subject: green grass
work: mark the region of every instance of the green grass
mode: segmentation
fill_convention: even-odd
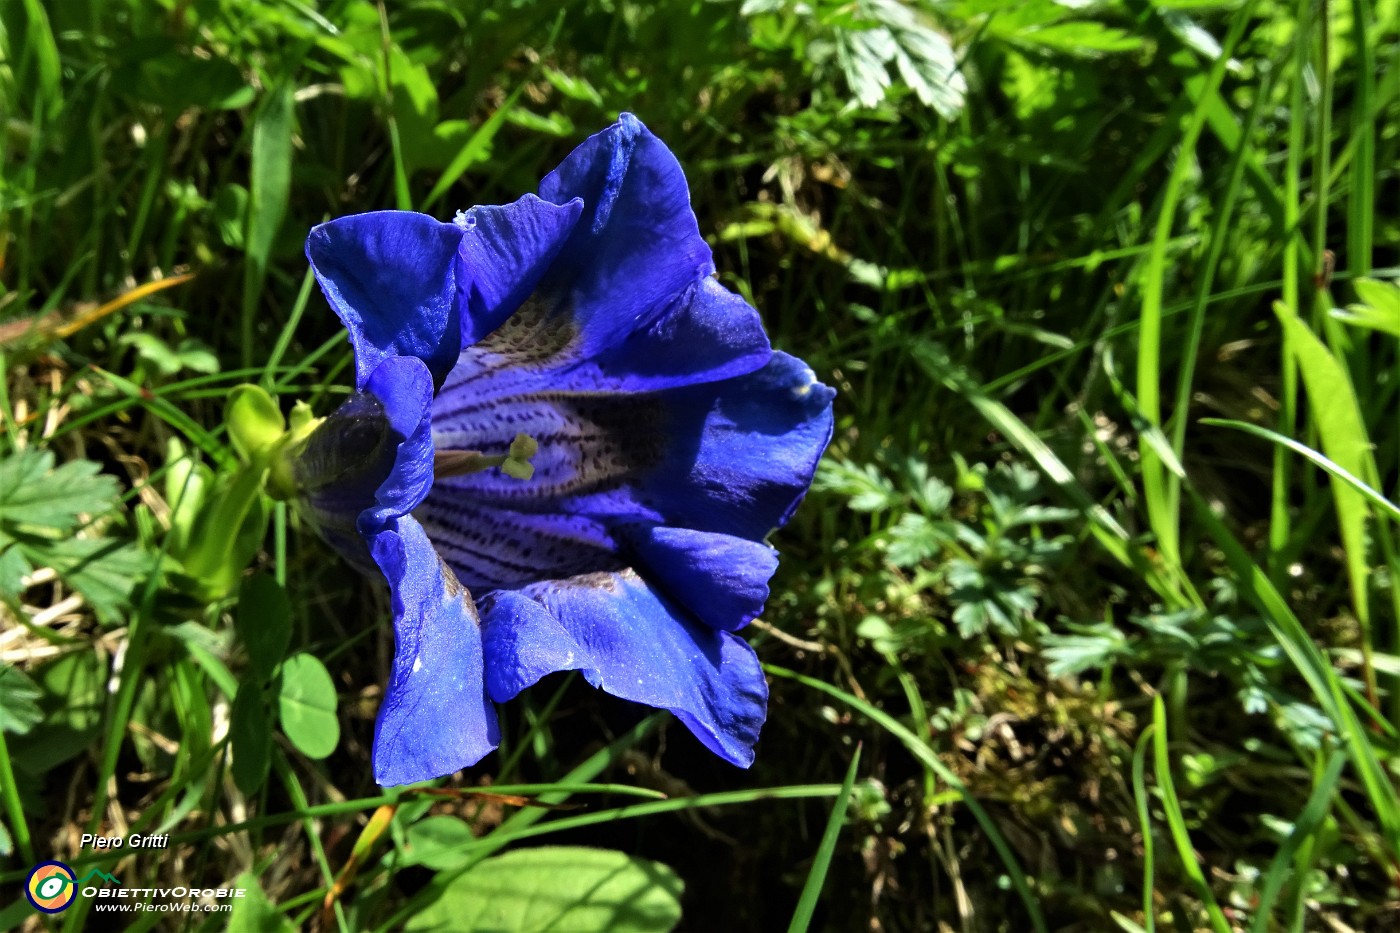
[[[128,886],[247,885],[234,927],[389,930],[467,887],[472,866],[514,844],[606,847],[669,866],[683,882],[685,929],[1232,930],[1393,929],[1400,921],[1400,586],[1399,291],[1400,3],[1106,1],[1079,9],[1048,0],[605,3],[593,1],[0,2],[0,856],[0,879],[12,893],[37,859],[103,867]],[[262,501],[223,424],[225,401],[244,382],[324,414],[349,390],[350,352],[301,255],[307,230],[330,216],[397,206],[436,213],[513,200],[621,109],[636,113],[677,152],[723,280],[759,307],[775,345],[803,357],[838,391],[836,436],[813,493],[774,542],[784,556],[762,623],[747,633],[770,672],[771,712],[752,772],[719,764],[677,725],[602,696],[574,677],[551,677],[504,711],[502,749],[434,795],[380,792],[367,753],[392,645],[386,597],[332,556],[289,509]],[[75,832],[169,832],[179,853],[74,851]],[[0,929],[102,929],[88,902],[44,921],[23,901],[0,901]],[[218,915],[145,915],[139,928],[223,930]],[[281,715],[285,671],[298,671],[297,700],[320,730]],[[255,638],[264,605],[285,606]]]

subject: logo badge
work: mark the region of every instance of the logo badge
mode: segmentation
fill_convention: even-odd
[[[77,892],[77,882],[73,872],[66,864],[56,861],[48,861],[37,864],[31,871],[26,881],[25,894],[31,905],[40,911],[55,914],[65,910],[75,899]]]

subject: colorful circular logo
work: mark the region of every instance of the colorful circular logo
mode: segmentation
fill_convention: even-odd
[[[77,894],[76,878],[73,872],[66,864],[56,861],[47,861],[36,865],[30,872],[25,885],[26,897],[34,908],[47,913],[58,913],[70,906]]]

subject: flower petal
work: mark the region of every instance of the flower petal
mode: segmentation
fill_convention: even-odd
[[[473,207],[458,216],[464,232],[460,246],[466,289],[466,308],[462,318],[462,347],[472,346],[498,328],[531,295],[572,233],[584,205],[578,200],[556,205],[528,194],[510,205]]]
[[[368,538],[394,519],[407,514],[422,501],[433,484],[433,444],[431,428],[432,376],[424,362],[412,357],[390,357],[382,362],[371,375],[366,388],[382,405],[390,436],[401,439],[396,448],[390,471],[376,490],[374,505],[367,505],[357,521],[358,530]]]
[[[413,518],[404,516],[376,535],[369,544],[373,556],[391,586],[396,646],[393,668],[376,724],[373,759],[376,782],[384,786],[396,786],[440,777],[476,763],[498,744],[499,732],[494,708],[487,699],[483,679],[483,659],[480,623],[470,595],[441,561],[424,531]]]
[[[776,570],[778,562],[777,551],[765,543],[726,535],[647,523],[631,526],[624,531],[624,536],[648,578],[658,583],[665,592],[702,621],[715,628],[731,631],[741,628],[760,614],[769,594],[768,582]]]
[[[488,691],[501,702],[555,670],[580,669],[590,683],[620,698],[672,711],[712,751],[738,766],[749,767],[766,709],[767,685],[754,652],[742,639],[698,622],[629,569],[533,584],[518,591],[497,591],[482,600]]]
[[[717,380],[750,371],[766,363],[770,347],[756,311],[710,278],[715,270],[710,249],[700,236],[683,171],[671,151],[631,114],[623,113],[617,123],[581,144],[541,183],[541,197],[558,205],[581,198],[584,211],[566,248],[559,255],[540,288],[541,307],[568,319],[577,336],[570,346],[572,359],[591,364],[574,378],[592,377],[597,383],[582,388],[624,385],[634,391]]]
[[[589,299],[623,298],[625,306],[615,309],[614,320],[599,324],[625,327],[627,321],[714,272],[711,252],[700,235],[683,171],[671,151],[632,114],[624,112],[615,124],[585,141],[542,181],[539,194],[546,200],[560,205],[580,197],[585,207],[574,236],[561,260],[559,271],[570,273],[576,287]],[[600,310],[605,306],[590,302],[590,310]]]
[[[347,328],[355,354],[357,388],[364,389],[373,371],[388,356],[413,356],[424,361],[439,384],[459,355],[461,335],[458,254],[464,230],[423,214],[400,211],[383,211],[346,216],[312,228],[305,250],[326,297]]]
[[[664,394],[672,419],[667,435],[675,439],[664,460],[653,469],[637,498],[650,502],[667,518],[667,524],[757,540],[786,523],[809,488],[818,461],[833,433],[832,390],[818,382],[809,366],[786,353],[774,352],[771,361],[759,371],[714,385],[680,389]]]

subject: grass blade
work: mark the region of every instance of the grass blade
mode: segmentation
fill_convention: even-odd
[[[258,115],[253,129],[250,190],[246,234],[246,258],[242,315],[242,366],[252,366],[255,345],[254,326],[258,301],[274,243],[285,216],[290,192],[294,111],[294,89],[289,82],[270,91]]]
[[[1206,425],[1233,428],[1286,447],[1303,457],[1349,486],[1375,506],[1379,512],[1400,523],[1400,508],[1372,486],[1363,481],[1354,474],[1322,454],[1297,441],[1264,427],[1245,422],[1229,419],[1205,418],[1199,422]]]
[[[848,806],[861,754],[861,747],[857,746],[834,804],[810,871],[802,890],[797,907],[789,927],[789,933],[802,933],[808,929],[821,892],[840,831],[846,820]]]
[[[1313,836],[1330,810],[1346,758],[1344,754],[1333,754],[1318,779],[1303,811],[1294,823],[1293,831],[1285,838],[1264,876],[1264,886],[1256,905],[1252,933],[1268,933],[1270,915],[1275,902],[1289,873],[1289,866],[1303,842]]]
[[[763,664],[767,673],[796,681],[839,700],[878,724],[905,745],[906,749],[927,768],[959,793],[962,800],[982,828],[999,857],[1030,918],[1033,928],[1039,933],[1047,933],[1048,929],[1027,877],[1017,861],[1008,843],[993,819],[968,791],[965,784],[939,759],[932,749],[893,717],[869,703],[827,683],[775,665]]]
[[[1169,754],[1165,703],[1160,695],[1156,695],[1153,706],[1153,744],[1157,785],[1168,823],[1184,872],[1196,888],[1216,933],[1232,933],[1232,928],[1218,905],[1194,852],[1171,774],[1171,762]]]

